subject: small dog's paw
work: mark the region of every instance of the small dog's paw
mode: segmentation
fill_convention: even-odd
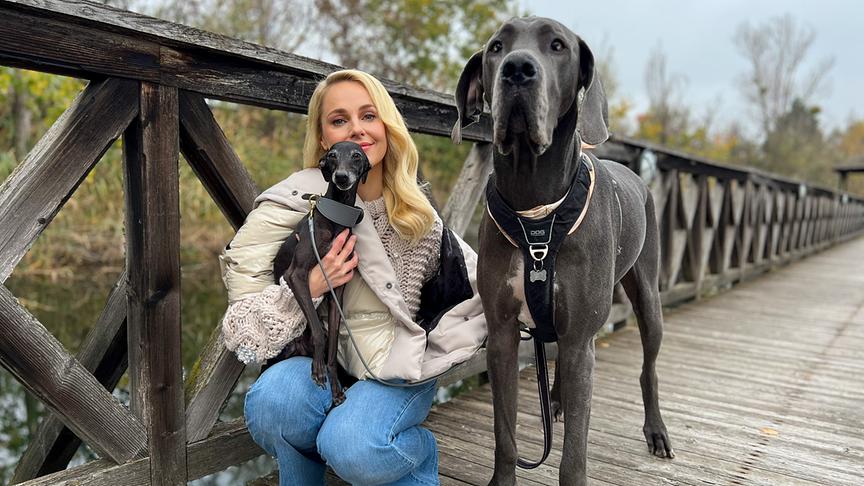
[[[340,391],[334,395],[332,399],[332,407],[335,407],[340,405],[345,402],[345,397],[344,392]]]
[[[318,385],[323,388],[326,388],[327,376],[326,372],[326,368],[323,364],[315,366],[317,365],[313,360],[312,371],[312,380]]]
[[[564,417],[563,408],[560,402],[556,400],[552,400],[550,406],[551,408],[552,418],[554,422],[564,422]]]

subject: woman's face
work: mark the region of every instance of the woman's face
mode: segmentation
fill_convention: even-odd
[[[321,118],[322,122],[322,133],[321,146],[326,150],[334,144],[343,141],[351,141],[360,145],[366,154],[372,167],[378,165],[383,159],[387,151],[386,129],[367,91],[363,85],[355,81],[340,81],[330,86],[325,93],[322,102]]]

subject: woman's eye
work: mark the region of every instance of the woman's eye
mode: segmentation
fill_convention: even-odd
[[[345,120],[343,119],[333,119],[332,121],[331,119],[331,124],[335,126],[340,126],[345,123]]]
[[[557,39],[555,39],[551,44],[550,48],[554,51],[559,51],[563,50],[565,46],[564,46],[563,42]]]
[[[366,113],[363,117],[363,119],[368,121],[373,120],[377,117],[376,116],[374,113]]]
[[[500,52],[503,46],[503,44],[499,41],[493,41],[490,45],[488,51],[494,53]]]

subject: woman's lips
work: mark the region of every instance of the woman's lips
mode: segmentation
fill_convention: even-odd
[[[360,144],[361,147],[364,152],[366,152],[374,145],[370,143],[365,143],[367,144]]]

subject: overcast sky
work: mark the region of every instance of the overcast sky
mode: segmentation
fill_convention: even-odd
[[[620,84],[619,93],[635,103],[636,112],[644,111],[647,105],[644,84],[645,60],[659,42],[666,54],[668,73],[686,76],[687,84],[681,98],[699,116],[721,99],[716,123],[722,126],[735,117],[751,116],[741,103],[737,80],[748,69],[745,59],[735,48],[733,37],[738,26],[743,22],[758,25],[773,17],[789,14],[797,21],[812,28],[817,36],[808,54],[805,72],[825,58],[834,58],[834,64],[827,77],[827,89],[812,99],[824,109],[820,119],[823,128],[845,127],[851,115],[858,120],[864,116],[864,0],[713,0],[709,1],[667,0],[604,0],[587,2],[579,0],[520,0],[521,6],[537,15],[554,18],[581,35],[598,54],[612,52],[612,66]]]

